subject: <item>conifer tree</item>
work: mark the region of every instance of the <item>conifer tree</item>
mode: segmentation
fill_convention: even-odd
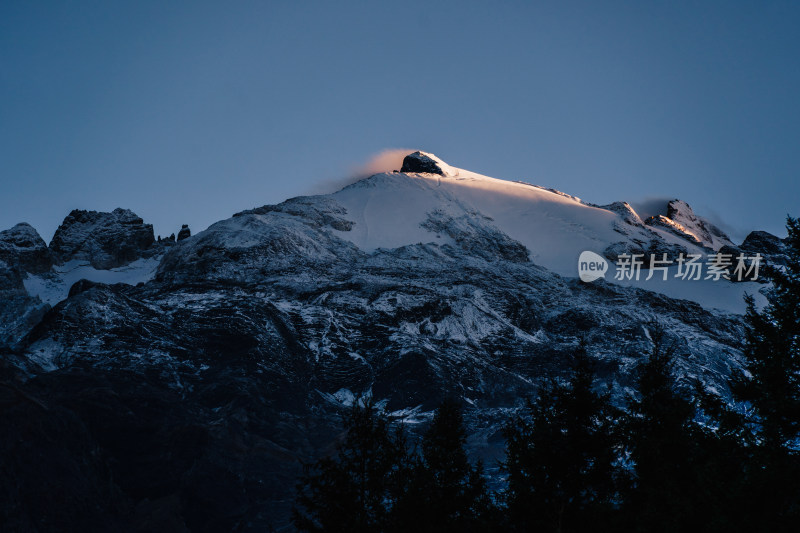
[[[747,298],[748,307],[746,316],[747,336],[744,352],[746,373],[733,380],[732,387],[735,398],[750,408],[752,415],[749,420],[755,443],[751,448],[750,460],[746,474],[749,497],[743,504],[750,507],[752,515],[758,515],[757,528],[766,531],[795,531],[800,518],[800,396],[800,220],[787,216],[788,236],[786,240],[789,261],[785,267],[769,267],[767,271],[772,283],[768,306],[759,311],[752,296]]]
[[[765,447],[773,452],[795,446],[800,432],[800,220],[787,217],[788,236],[786,240],[790,260],[785,268],[769,268],[768,272],[773,285],[769,303],[762,311],[758,310],[752,297],[747,297],[747,341],[744,349],[746,374],[734,383],[733,391],[739,400],[750,403],[756,415],[756,431]]]
[[[498,518],[488,492],[481,464],[471,466],[465,450],[466,434],[462,413],[458,404],[452,400],[445,400],[436,410],[431,425],[422,438],[420,452],[403,496],[396,507],[395,522],[399,531],[431,532],[452,531],[468,532],[473,531],[488,531],[497,524]]]
[[[613,530],[616,504],[621,471],[617,463],[618,440],[615,434],[616,413],[610,404],[609,395],[596,393],[593,366],[582,344],[575,356],[572,371],[567,383],[553,382],[543,388],[535,403],[529,403],[527,416],[518,417],[506,427],[507,451],[504,467],[508,475],[506,502],[509,519],[513,528],[519,531],[551,531],[556,532]]]
[[[640,365],[637,374],[637,396],[629,401],[627,426],[628,446],[635,473],[632,490],[626,496],[626,516],[632,520],[631,528],[645,532],[668,532],[688,530],[694,518],[693,514],[696,508],[695,441],[699,434],[694,423],[695,407],[688,395],[679,392],[672,370],[674,349],[665,344],[664,329],[651,322],[648,327],[653,346],[652,351]]]
[[[326,457],[304,468],[304,474],[298,484],[296,504],[293,515],[295,526],[302,531],[349,532],[360,533],[388,531],[391,512],[407,473],[409,461],[405,437],[401,430],[393,427],[392,421],[377,409],[372,401],[362,402],[356,401],[345,418],[346,433],[335,457]]]

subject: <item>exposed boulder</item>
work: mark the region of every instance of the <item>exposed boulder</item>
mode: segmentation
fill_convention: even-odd
[[[26,223],[20,223],[10,229],[0,232],[0,260],[17,267],[23,271],[37,274],[49,271],[53,264],[53,258],[45,242],[34,228]]]
[[[440,159],[433,154],[417,151],[406,156],[403,161],[401,172],[408,173],[427,173],[438,174],[444,176],[449,176],[454,174],[450,167]]]
[[[57,230],[50,244],[50,249],[59,265],[71,260],[85,260],[98,269],[109,269],[125,265],[142,257],[148,256],[148,250],[154,242],[153,228],[130,210],[118,208],[111,213],[94,211],[74,210],[65,218],[63,223]]]

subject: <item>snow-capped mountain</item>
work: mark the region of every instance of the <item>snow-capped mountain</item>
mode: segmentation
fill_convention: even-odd
[[[5,344],[3,375],[67,415],[57,417],[23,401],[17,405],[23,420],[35,420],[47,443],[76,430],[110,459],[115,489],[141,520],[193,520],[220,531],[234,523],[252,531],[286,524],[299,462],[316,456],[332,440],[337,412],[359,394],[372,396],[415,428],[445,395],[459,397],[467,407],[471,448],[477,456],[498,457],[499,429],[545,377],[560,374],[580,339],[585,339],[605,378],[620,397],[626,392],[632,366],[649,349],[649,321],[664,325],[681,354],[678,363],[686,382],[696,379],[723,392],[725,377],[739,368],[744,292],[758,295],[764,283],[678,279],[673,267],[647,281],[648,263],[641,279],[616,279],[614,272],[589,284],[578,280],[578,257],[591,250],[610,262],[634,253],[674,259],[683,254],[709,255],[724,248],[780,260],[782,242],[776,237],[756,231],[737,248],[724,233],[678,200],[669,203],[666,213],[643,220],[627,202],[598,207],[552,189],[487,177],[450,166],[433,155],[415,151],[396,172],[373,175],[330,195],[302,197],[244,211],[195,235],[155,240],[151,228],[130,211],[71,212],[49,246],[26,224],[0,234],[0,343]],[[102,477],[102,464],[84,472],[83,490],[91,490]],[[18,434],[24,426],[1,429]]]

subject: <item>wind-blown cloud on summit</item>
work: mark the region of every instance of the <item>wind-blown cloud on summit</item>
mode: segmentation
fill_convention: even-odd
[[[630,204],[636,212],[643,220],[651,216],[666,215],[668,203],[675,198],[660,197],[648,197],[637,201],[631,201]]]
[[[395,170],[400,170],[404,157],[409,154],[415,151],[414,149],[386,149],[371,156],[365,161],[359,164],[354,165],[347,176],[336,179],[327,179],[318,182],[311,187],[311,194],[327,194],[335,192],[366,177],[379,173],[388,172]]]

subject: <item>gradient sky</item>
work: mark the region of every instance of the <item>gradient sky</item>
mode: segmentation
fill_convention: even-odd
[[[0,1],[0,229],[28,220],[48,241],[64,216],[73,208],[110,210],[118,206],[132,208],[164,236],[188,222],[196,232],[236,211],[319,190],[319,182],[346,177],[381,149],[408,148],[432,151],[452,165],[501,178],[522,180],[556,188],[595,203],[679,197],[710,218],[721,217],[738,239],[754,228],[782,234],[785,214],[800,215],[800,2],[391,2],[56,2]]]

